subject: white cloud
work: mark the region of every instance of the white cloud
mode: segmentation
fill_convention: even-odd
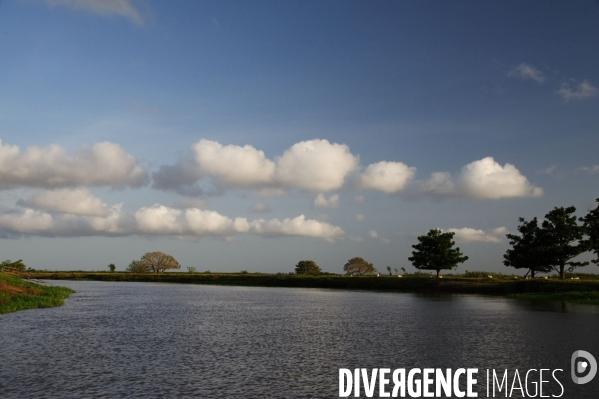
[[[561,95],[563,99],[567,101],[572,100],[580,100],[590,98],[597,95],[599,92],[599,90],[595,87],[587,80],[585,80],[577,86],[576,90],[572,89],[569,83],[563,83],[560,89],[557,93]]]
[[[536,81],[541,84],[545,79],[545,78],[542,72],[532,66],[528,64],[523,63],[511,70],[508,74],[508,76],[517,77],[523,80],[531,79]]]
[[[506,163],[503,167],[491,157],[487,157],[471,163],[463,167],[460,175],[458,179],[458,184],[465,195],[472,198],[481,198],[496,199],[508,197],[536,197],[543,194],[543,190],[530,184],[525,176],[524,177],[514,165]]]
[[[242,146],[228,145],[224,146],[217,142],[203,139],[192,146],[198,170],[200,176],[209,175],[214,177],[220,183],[226,185],[247,187],[272,183],[275,167],[274,163],[265,157],[264,152],[256,149],[249,145]]]
[[[541,170],[536,172],[537,174],[548,175],[552,176],[554,173],[556,167],[555,165],[551,165],[553,166]]]
[[[362,195],[356,195],[354,199],[355,203],[360,205],[365,203],[366,202],[366,198]]]
[[[107,142],[95,143],[91,149],[78,150],[72,157],[59,146],[54,144],[43,148],[35,146],[28,148],[26,152],[21,152],[18,146],[3,144],[0,139],[0,189],[10,189],[18,187],[57,188],[84,185],[122,187],[129,186],[138,188],[147,182],[148,175],[146,170],[140,166],[135,158],[126,152],[117,144]]]
[[[388,239],[380,236],[379,235],[376,231],[372,230],[371,229],[368,233],[369,236],[380,241],[385,244],[388,244],[392,241]]]
[[[363,240],[363,238],[361,237],[355,237],[350,235],[349,238],[350,241],[355,242],[362,242]]]
[[[458,177],[454,180],[448,172],[436,172],[432,174],[430,179],[419,183],[420,194],[428,194],[438,198],[451,197],[456,197],[482,199],[494,199],[514,197],[535,197],[543,195],[543,189],[530,184],[514,165],[506,163],[503,167],[490,156],[466,165],[462,169]]]
[[[462,228],[452,228],[447,230],[455,233],[454,240],[459,243],[478,242],[487,242],[498,243],[503,241],[503,239],[508,232],[507,227],[501,227],[485,231],[466,227]]]
[[[360,186],[362,189],[382,191],[388,193],[393,193],[402,190],[412,179],[416,172],[416,168],[408,166],[400,162],[392,162],[383,161],[369,165],[360,177]]]
[[[144,22],[139,11],[135,8],[130,0],[46,0],[46,2],[50,7],[63,6],[69,8],[75,11],[80,11],[87,12],[104,16],[119,16],[128,18],[133,22],[140,25]]]
[[[67,214],[54,214],[28,208],[19,213],[9,209],[0,214],[0,236],[30,235],[59,236],[67,237],[76,236],[109,236],[142,235],[176,236],[183,239],[206,236],[229,238],[236,234],[249,234],[267,237],[297,236],[319,238],[333,242],[345,233],[341,228],[324,222],[308,219],[303,215],[293,218],[264,220],[260,219],[249,221],[245,218],[238,217],[233,219],[213,211],[195,208],[177,209],[158,204],[141,208],[133,213],[124,213],[120,204],[109,208],[108,214],[102,217],[98,216]]]
[[[272,211],[272,210],[268,205],[261,202],[257,202],[251,207],[252,212],[257,213],[267,213]]]
[[[298,188],[313,191],[327,192],[341,188],[347,175],[358,168],[358,157],[351,154],[348,145],[332,143],[326,140],[316,139],[297,143],[292,146],[276,159],[276,168],[275,177],[278,182],[290,188]]]
[[[345,232],[339,227],[326,223],[314,220],[306,219],[304,214],[292,219],[288,218],[283,220],[273,219],[266,221],[262,219],[250,222],[251,229],[250,233],[266,236],[297,236],[318,237],[326,239],[328,241],[333,241]]]
[[[599,165],[594,165],[590,167],[582,167],[577,170],[593,174],[598,173],[599,173]]]
[[[162,165],[157,173],[153,174],[153,188],[167,191],[173,190],[183,195],[197,196],[203,194],[204,190],[196,183],[204,177],[211,177],[218,186],[250,188],[259,196],[272,196],[283,195],[287,189],[301,189],[311,191],[328,192],[342,187],[347,176],[358,167],[358,157],[351,154],[348,147],[342,144],[330,143],[326,140],[313,140],[300,142],[293,145],[274,161],[268,160],[263,152],[249,145],[241,146],[230,145],[224,146],[217,142],[203,139],[192,146],[193,159],[180,159],[176,165]]]
[[[365,220],[365,215],[361,214],[356,214],[355,219],[357,221],[361,222]]]
[[[110,209],[101,199],[96,197],[86,188],[78,188],[76,189],[60,189],[49,191],[38,192],[26,200],[19,200],[16,204],[27,207],[38,209],[42,209],[69,214],[106,217],[110,214]]]
[[[450,173],[446,172],[433,172],[428,180],[419,183],[419,188],[422,193],[426,193],[431,194],[438,197],[449,197],[456,196],[457,192],[456,185],[452,178]]]
[[[336,195],[332,195],[327,198],[324,194],[320,193],[315,199],[313,203],[313,206],[319,208],[337,208],[339,205],[339,195],[335,194]]]

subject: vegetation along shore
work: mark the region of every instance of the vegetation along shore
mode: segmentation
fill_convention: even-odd
[[[0,314],[8,313],[26,309],[41,308],[60,306],[64,304],[64,299],[70,296],[74,291],[65,287],[60,287],[38,284],[26,281],[21,278],[4,273],[0,273]]]
[[[525,279],[515,276],[484,272],[469,272],[457,275],[445,275],[438,279],[429,274],[417,273],[399,277],[395,275],[375,276],[355,276],[332,274],[304,275],[300,274],[226,273],[189,273],[173,272],[161,273],[95,272],[43,272],[37,271],[25,273],[30,278],[52,280],[82,280],[136,282],[154,282],[221,285],[345,289],[350,289],[399,292],[411,292],[453,294],[477,294],[507,296],[519,298],[566,300],[572,302],[599,305],[599,276],[591,274],[566,274],[566,281],[558,278]]]

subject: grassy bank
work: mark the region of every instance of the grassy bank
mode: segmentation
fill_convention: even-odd
[[[68,288],[64,287],[44,286],[30,283],[19,278],[0,273],[0,314],[8,313],[26,309],[51,307],[63,305],[64,299],[70,296],[74,291]]]
[[[202,273],[176,273],[152,274],[93,272],[36,272],[30,274],[32,278],[49,279],[111,281],[164,282],[175,283],[250,286],[319,288],[373,290],[378,291],[443,293],[501,295],[517,298],[535,294],[537,298],[565,300],[585,303],[599,304],[599,280],[580,279],[576,280],[541,279],[525,280],[512,277],[498,278],[486,278],[455,276],[448,276],[438,279],[425,275],[399,277],[375,277],[371,276],[355,277],[336,275],[326,275],[311,276],[286,274]],[[585,293],[584,302],[580,302],[575,293]]]

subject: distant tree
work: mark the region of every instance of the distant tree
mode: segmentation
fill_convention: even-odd
[[[546,259],[547,265],[551,266],[555,271],[559,273],[561,279],[565,279],[565,265],[569,266],[569,271],[573,271],[577,267],[588,265],[590,262],[572,262],[571,259],[586,251],[586,246],[583,241],[585,231],[585,227],[577,223],[577,218],[573,215],[576,209],[573,205],[567,208],[561,207],[556,207],[551,211],[545,215],[545,219],[542,224],[542,232],[544,244],[546,245]]]
[[[194,267],[187,267],[188,273],[196,273],[197,271],[198,270]]]
[[[451,232],[444,233],[438,229],[431,229],[426,236],[418,236],[419,243],[411,246],[417,251],[412,251],[412,257],[408,258],[417,269],[424,270],[436,270],[438,279],[440,275],[440,270],[450,270],[456,268],[458,263],[462,263],[468,260],[468,256],[463,256],[459,247],[453,248],[456,243],[452,240],[455,233]]]
[[[112,263],[108,265],[108,267],[110,271],[110,272],[114,272],[116,268],[116,266]]]
[[[528,269],[533,279],[537,272],[549,273],[552,269],[547,260],[547,244],[544,239],[544,235],[542,230],[538,225],[537,218],[533,218],[531,221],[527,221],[523,218],[519,218],[520,223],[517,229],[521,235],[508,234],[506,235],[512,248],[507,250],[503,257],[505,266],[512,267],[519,269]]]
[[[142,262],[139,260],[133,260],[126,269],[127,272],[134,273],[147,273],[150,271],[147,265],[146,265]]]
[[[299,262],[298,263],[295,268],[295,273],[298,274],[308,274],[313,275],[320,274],[322,273],[321,269],[314,261],[310,260],[303,260]]]
[[[360,257],[354,257],[347,262],[344,266],[344,271],[351,274],[356,274],[360,275],[376,273],[378,271],[374,267],[372,263],[369,263]]]
[[[26,265],[20,260],[13,262],[10,260],[4,260],[0,265],[9,269],[20,272],[24,272],[26,269]]]
[[[389,276],[392,276],[392,271],[390,266],[387,266],[387,269]]]
[[[140,262],[150,271],[156,273],[162,273],[166,270],[173,269],[180,269],[180,264],[176,261],[174,257],[168,255],[161,252],[148,252],[142,256]]]
[[[586,250],[591,251],[596,255],[597,259],[591,260],[592,263],[599,265],[599,198],[597,198],[596,201],[598,205],[595,209],[591,210],[584,218],[580,218],[580,221],[584,223],[585,232],[588,237],[587,239],[583,241]]]

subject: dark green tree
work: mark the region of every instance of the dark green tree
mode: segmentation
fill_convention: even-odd
[[[392,271],[390,266],[387,266],[387,269],[389,276],[392,276]]]
[[[110,272],[114,272],[116,268],[116,266],[112,263],[108,265],[108,267],[110,271]]]
[[[547,260],[547,251],[546,244],[543,239],[544,238],[542,229],[538,225],[537,218],[533,218],[531,221],[527,221],[523,218],[519,218],[520,223],[517,229],[521,235],[508,234],[506,235],[512,248],[507,250],[503,257],[505,266],[512,267],[519,269],[528,269],[533,279],[537,272],[549,273],[552,269]]]
[[[569,266],[569,271],[573,271],[577,267],[588,265],[590,262],[574,262],[569,260],[575,257],[586,251],[586,245],[582,242],[585,231],[585,227],[578,224],[576,216],[573,215],[576,210],[575,206],[565,207],[556,207],[551,211],[545,215],[545,219],[542,224],[542,239],[546,248],[545,252],[547,265],[551,266],[555,271],[559,273],[561,279],[565,279],[565,266]]]
[[[596,201],[598,205],[595,209],[591,210],[585,217],[579,220],[584,223],[585,232],[588,238],[583,241],[586,250],[591,251],[596,255],[597,259],[591,260],[594,264],[599,265],[599,198],[597,198]]]
[[[295,273],[298,274],[302,274],[315,275],[320,274],[322,273],[321,269],[314,261],[310,260],[303,260],[299,262],[298,263],[295,268]]]
[[[149,267],[142,262],[138,260],[133,260],[126,269],[127,272],[134,273],[147,273],[150,271]]]
[[[460,251],[460,247],[452,248],[456,244],[453,240],[454,232],[443,233],[440,229],[431,229],[426,236],[418,236],[419,243],[411,246],[417,251],[412,251],[412,257],[408,258],[417,269],[424,270],[435,270],[437,273],[437,278],[439,278],[441,270],[450,270],[456,268],[458,263],[462,263],[468,260],[468,256],[464,256]]]
[[[376,273],[377,272],[372,263],[369,263],[360,257],[354,257],[347,262],[344,266],[344,271],[351,274],[356,274],[360,275]]]

